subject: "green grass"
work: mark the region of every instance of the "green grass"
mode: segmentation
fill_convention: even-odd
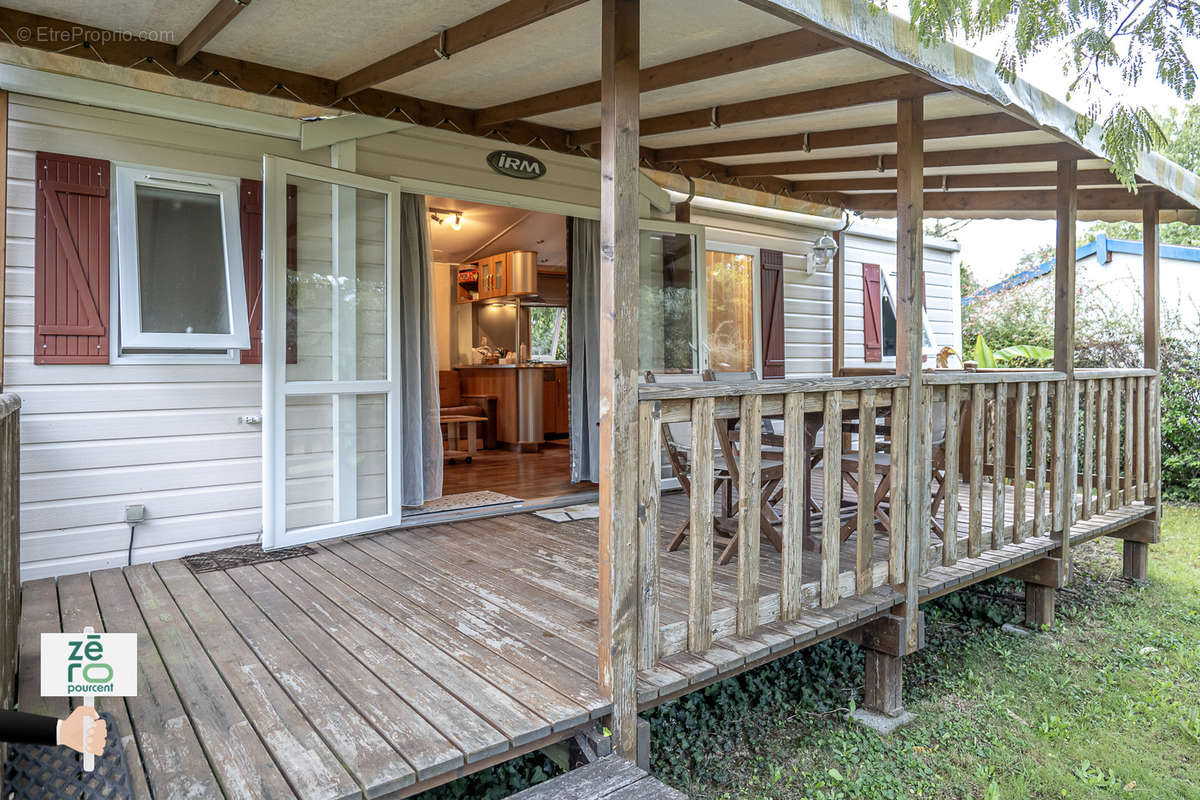
[[[1120,543],[1105,538],[1077,549],[1074,581],[1059,594],[1058,618],[1052,630],[1025,638],[1000,632],[998,623],[1020,617],[1023,600],[1020,583],[1001,578],[928,606],[927,647],[906,662],[906,702],[917,722],[886,739],[842,721],[837,708],[854,702],[853,667],[819,678],[825,702],[814,702],[799,692],[763,699],[760,683],[713,687],[692,705],[654,711],[654,771],[695,798],[927,798],[1001,800],[1036,798],[1200,798],[1200,510],[1173,506],[1165,512],[1162,543],[1151,548],[1149,584],[1135,586],[1121,579]],[[854,653],[847,645],[836,645],[824,655]],[[816,668],[812,658],[795,666],[799,672]]]

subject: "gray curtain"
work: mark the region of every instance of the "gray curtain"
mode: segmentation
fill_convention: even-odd
[[[406,506],[418,506],[442,495],[443,457],[438,390],[436,335],[433,313],[432,263],[425,196],[404,193],[400,201],[400,238],[398,250],[399,261],[394,278],[399,281],[401,307],[397,316],[398,338],[394,345],[401,348],[398,381],[401,398],[401,503]]]
[[[599,481],[599,326],[600,228],[598,221],[573,217],[571,239],[569,339],[571,349],[569,415],[571,482]]]

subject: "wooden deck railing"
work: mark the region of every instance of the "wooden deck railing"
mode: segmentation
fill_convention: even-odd
[[[1117,370],[1078,370],[1075,378],[1082,406],[1078,427],[1082,444],[1079,454],[1076,484],[1078,494],[1073,498],[1072,509],[1079,519],[1089,519],[1093,516],[1158,497],[1160,458],[1159,443],[1159,378],[1153,369],[1121,369]]]
[[[906,419],[908,380],[903,376],[867,376],[731,383],[714,382],[656,383],[640,386],[637,665],[643,670],[680,651],[702,652],[724,635],[750,635],[762,624],[793,621],[886,585],[898,587],[934,569],[1043,536],[1059,541],[1063,570],[1069,562],[1069,537],[1062,534],[1078,519],[1157,496],[1157,377],[1152,370],[1079,370],[1072,381],[1064,372],[1033,370],[923,373],[920,419]],[[665,435],[681,426],[687,428],[688,528],[687,619],[662,623],[660,612],[660,560],[664,539],[661,502]],[[714,488],[722,474],[736,482],[736,607],[714,607]],[[762,581],[761,491],[764,462],[784,465],[782,483],[764,499],[779,512],[779,585]],[[714,434],[720,421],[737,421],[735,470],[730,471]],[[928,480],[930,502],[914,509],[890,499],[903,497],[912,480]],[[923,454],[914,460],[899,450],[912,423],[920,426]],[[764,438],[764,418],[783,433]],[[815,430],[840,433],[816,438]],[[876,494],[877,480],[890,484]]]
[[[14,701],[18,651],[18,628],[20,613],[19,544],[19,398],[12,394],[0,394],[0,708],[11,708]]]
[[[638,665],[650,668],[661,658],[683,650],[705,651],[715,638],[733,634],[748,635],[765,622],[798,620],[807,608],[829,608],[845,597],[863,594],[885,584],[903,581],[904,539],[890,536],[887,559],[876,560],[874,506],[859,514],[855,528],[869,533],[859,538],[852,569],[842,570],[841,472],[843,436],[825,436],[818,450],[810,432],[817,428],[841,431],[844,409],[857,409],[861,441],[875,442],[876,412],[891,406],[891,442],[903,442],[905,378],[890,376],[736,383],[710,382],[642,385],[640,394],[639,459],[640,488]],[[659,625],[659,602],[663,425],[690,424],[689,469],[689,585],[687,625]],[[721,420],[739,420],[737,467],[737,608],[713,611],[713,550],[714,486],[717,469],[715,423]],[[780,518],[780,583],[775,592],[760,587],[762,418],[782,420],[782,441],[771,457],[783,460],[783,480],[776,493]],[[819,455],[822,478],[818,550],[805,549],[806,498],[811,490],[804,482]],[[859,447],[859,470],[873,482],[875,447]],[[893,508],[892,530],[903,530],[903,507]],[[903,477],[893,474],[892,492],[898,491]],[[808,564],[816,580],[805,580],[804,565]]]
[[[1062,530],[1062,509],[1056,488],[1062,484],[1066,441],[1063,435],[1072,391],[1064,373],[1048,371],[1007,371],[925,373],[927,426],[944,428],[943,445],[930,445],[934,496],[943,498],[938,505],[943,516],[917,528],[923,539],[943,531],[942,541],[921,541],[921,552],[928,554],[925,567],[936,560],[948,566],[962,557],[976,558],[985,552]],[[948,499],[957,497],[961,479],[967,480],[965,509]],[[962,511],[966,514],[966,542],[958,541]]]

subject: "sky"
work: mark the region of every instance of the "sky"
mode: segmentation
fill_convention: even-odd
[[[1051,220],[973,220],[953,236],[961,244],[961,261],[970,266],[977,279],[985,286],[1011,274],[1019,257],[1023,252],[1054,243],[1055,222]],[[1061,99],[1067,94],[1069,79],[1063,72],[1063,64],[1069,62],[1069,52],[1065,46],[1061,49],[1048,49],[1031,58],[1020,72],[1021,78]],[[1139,85],[1120,91],[1125,99],[1160,109],[1186,105],[1172,90],[1159,83],[1148,68]],[[962,45],[994,60],[1001,49],[1001,37],[992,37],[976,43],[960,41]],[[889,3],[893,13],[908,18],[908,0]],[[1200,41],[1189,43],[1188,52],[1194,62],[1200,63]],[[1077,225],[1080,233],[1085,232],[1090,224],[1081,222]],[[1072,98],[1071,105],[1080,107],[1081,98]],[[1119,74],[1113,74],[1113,86],[1121,82]]]

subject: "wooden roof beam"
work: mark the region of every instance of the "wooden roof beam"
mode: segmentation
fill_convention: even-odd
[[[216,4],[194,28],[185,37],[177,48],[175,62],[177,66],[185,64],[198,53],[245,8],[250,4],[251,0],[218,0]]]
[[[659,160],[664,162],[800,151],[890,143],[896,142],[896,124],[851,128],[674,147],[662,148],[657,151]],[[930,120],[925,122],[925,139],[928,140],[1035,130],[1033,126],[1003,112],[996,113]]]
[[[446,59],[489,40],[511,32],[581,4],[586,0],[510,0],[500,5],[352,73],[337,81],[336,91],[339,98],[347,97],[442,59]]]
[[[807,30],[801,29],[736,45],[643,69],[640,73],[640,89],[642,93],[800,59],[845,48],[840,44]],[[600,82],[596,81],[482,109],[476,111],[476,127],[481,128],[500,123],[592,104],[600,101]]]
[[[924,175],[924,185],[925,189],[949,191],[980,188],[1049,188],[1055,185],[1056,173],[1051,171],[1041,172],[989,173],[981,174]],[[834,178],[805,180],[792,182],[792,192],[820,192],[889,191],[896,187],[896,179],[891,177],[874,178]],[[1109,169],[1079,171],[1078,176],[1079,186],[1120,186],[1120,181]]]
[[[986,166],[996,164],[1054,162],[1064,158],[1085,159],[1100,158],[1074,145],[1053,143],[1045,144],[935,151],[925,153],[925,166],[929,168],[961,166]],[[879,155],[729,165],[726,169],[730,177],[743,177],[850,172],[893,172],[897,166],[897,157],[891,154]]]
[[[1012,212],[1055,211],[1057,207],[1057,194],[1055,190],[1029,191],[924,192],[925,211],[946,213],[963,212]],[[1141,197],[1122,188],[1109,189],[1094,188],[1077,190],[1078,210],[1083,211],[1134,210],[1142,208],[1143,201]],[[893,193],[847,195],[848,206],[851,210],[869,212],[895,211],[897,196]],[[1176,196],[1164,196],[1164,209],[1187,209],[1192,207]]]
[[[641,120],[641,135],[647,136],[735,124],[895,100],[906,97],[949,91],[919,76],[904,74],[880,79],[840,85],[723,105],[702,108]],[[599,141],[600,128],[579,130],[572,135],[572,142],[585,145]]]

